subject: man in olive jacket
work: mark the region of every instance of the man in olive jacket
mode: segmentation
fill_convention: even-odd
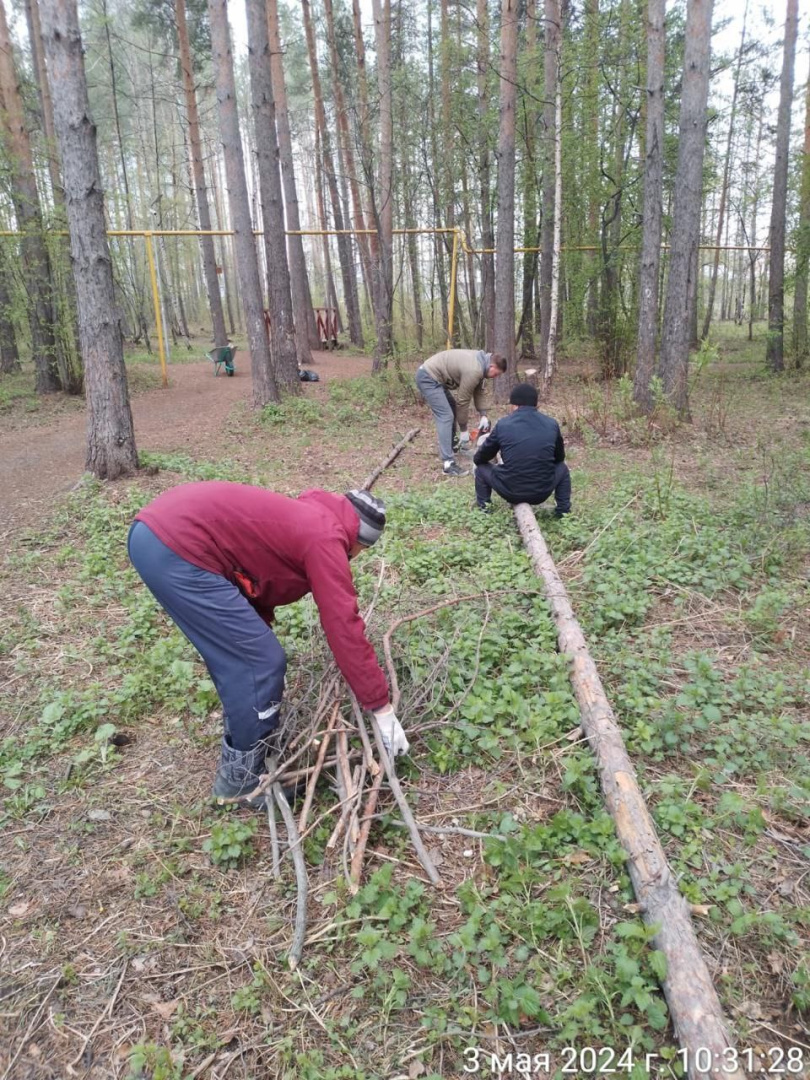
[[[444,474],[448,476],[466,475],[466,470],[460,469],[455,460],[453,446],[454,423],[458,424],[460,431],[459,443],[462,450],[470,450],[470,437],[467,429],[470,401],[474,403],[480,417],[480,430],[489,430],[489,423],[485,414],[484,381],[502,375],[506,369],[506,360],[498,354],[490,354],[480,350],[451,349],[434,354],[418,368],[416,375],[417,387],[433,413],[437,430],[439,449]]]

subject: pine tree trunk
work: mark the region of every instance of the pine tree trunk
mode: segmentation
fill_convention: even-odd
[[[715,236],[715,247],[706,309],[701,336],[705,340],[709,334],[713,312],[720,260],[720,246],[725,222],[733,144],[735,129],[736,113],[742,63],[745,47],[748,5],[748,0],[746,0],[743,16],[740,44],[738,50],[729,120],[726,149],[718,214],[717,228]],[[724,277],[724,286],[727,277],[727,273]]]
[[[799,201],[799,222],[798,226],[793,321],[793,346],[796,365],[801,367],[808,354],[807,302],[808,288],[808,267],[810,263],[810,77],[806,89],[805,112],[805,125]]]
[[[545,21],[543,114],[544,134],[540,281],[541,311],[541,358],[547,358],[550,325],[554,228],[554,201],[555,191],[554,158],[556,146],[555,135],[555,100],[559,59],[561,21],[560,0],[544,0]]]
[[[374,159],[369,118],[368,82],[366,70],[365,49],[359,0],[352,0],[353,23],[357,70],[358,107],[357,126],[359,131],[361,158],[366,196],[366,210],[364,217],[369,226],[379,218],[374,187]],[[372,268],[375,266],[378,256],[376,232],[369,235],[369,249]]]
[[[594,245],[598,243],[600,202],[599,197],[600,185],[599,108],[599,0],[587,0],[585,8],[584,40],[587,69],[587,78],[584,97],[585,120],[588,131],[585,162],[588,184],[588,245]],[[598,329],[599,294],[599,264],[597,251],[588,255],[589,274],[586,321],[588,333],[595,337]]]
[[[253,234],[241,136],[239,123],[227,7],[227,0],[207,0],[211,29],[212,55],[215,78],[220,130],[225,162],[230,211],[235,243],[241,297],[251,358],[254,407],[260,408],[270,402],[280,400],[272,366],[269,345],[264,322],[261,286],[257,254]]]
[[[380,141],[378,190],[379,194],[379,223],[377,232],[379,249],[378,275],[374,291],[377,338],[373,370],[378,371],[385,367],[393,353],[393,113],[391,57],[391,0],[372,0],[377,52],[377,73],[380,104]]]
[[[311,350],[320,348],[303,245],[303,238],[295,233],[301,230],[301,224],[292,150],[292,143],[288,112],[286,86],[283,67],[277,5],[277,0],[266,0],[273,89],[276,113],[276,122],[283,187],[287,227],[290,233],[287,240],[290,275],[290,286],[296,332],[297,361],[301,368],[312,364]]]
[[[87,409],[87,444],[86,469],[101,479],[113,479],[136,471],[138,463],[123,354],[123,339],[114,292],[112,265],[108,243],[97,151],[96,129],[90,116],[81,37],[75,0],[46,0],[42,7],[43,40],[50,72],[59,91],[54,100],[54,120],[60,148],[73,267],[76,283],[81,347],[84,360]]]
[[[0,96],[3,106],[3,125],[8,153],[10,192],[20,232],[24,233],[21,246],[24,277],[30,300],[28,315],[30,324],[32,352],[35,368],[35,389],[38,394],[47,394],[63,389],[58,371],[50,259],[44,239],[42,214],[36,180],[30,139],[25,120],[22,100],[3,3],[0,1]]]
[[[320,228],[323,233],[322,244],[325,278],[325,303],[327,307],[331,306],[339,313],[339,306],[332,266],[328,235],[325,234],[329,228],[323,186],[323,172],[320,139],[320,135],[316,126],[315,174],[317,202]],[[327,348],[332,349],[332,342],[330,337],[327,341]]]
[[[649,412],[653,404],[651,382],[655,367],[659,317],[659,285],[662,220],[664,112],[665,30],[665,0],[647,0],[647,68],[643,223],[639,278],[639,320],[636,369],[634,379],[634,399],[645,412]]]
[[[523,58],[525,93],[522,110],[525,148],[522,172],[523,204],[523,246],[527,248],[537,247],[538,242],[537,199],[536,174],[536,138],[537,112],[535,102],[538,95],[536,73],[538,64],[537,47],[537,25],[536,0],[526,0],[526,15],[525,47]],[[534,280],[538,265],[538,255],[536,251],[526,251],[523,256],[522,279],[522,307],[517,340],[522,341],[520,355],[531,359],[535,358],[533,306]]]
[[[337,244],[351,343],[362,349],[364,343],[358,302],[356,277],[350,237],[343,233],[344,223],[336,174],[331,147],[331,139],[323,102],[314,29],[309,0],[301,0],[313,88],[316,126],[319,130],[326,179],[329,190],[335,228],[338,232]]]
[[[65,390],[73,395],[81,393],[83,384],[80,348],[78,338],[78,318],[74,279],[69,267],[69,245],[63,243],[60,237],[56,263],[52,268],[54,284],[58,286],[54,297],[57,309],[56,325],[58,350],[62,361],[59,365],[60,379]],[[37,0],[26,0],[26,13],[32,57],[32,68],[39,101],[53,199],[59,230],[65,227],[65,204],[53,118],[53,108],[48,73],[43,50],[39,9]]]
[[[477,114],[479,126],[478,140],[479,152],[479,175],[483,253],[481,257],[482,277],[482,308],[484,328],[484,348],[491,352],[494,348],[495,309],[495,285],[494,234],[492,215],[492,203],[489,135],[487,117],[489,106],[489,93],[488,78],[490,63],[489,18],[487,0],[477,0],[476,21],[478,31],[477,52]]]
[[[212,228],[205,177],[193,67],[186,20],[185,0],[175,0],[175,12],[190,144],[193,181],[200,229],[208,232]],[[200,239],[208,303],[212,324],[213,343],[215,348],[225,346],[228,339],[226,329],[213,237],[205,236]]]
[[[353,141],[348,122],[348,114],[340,68],[332,0],[323,0],[335,102],[335,111],[339,135],[338,146],[345,160],[352,203],[354,228],[360,230],[357,239],[364,279],[374,304],[374,279],[368,237],[363,231],[368,228],[364,215],[353,145]]]
[[[442,219],[440,196],[440,179],[441,165],[439,158],[435,104],[436,93],[435,84],[432,24],[432,0],[428,0],[427,13],[428,98],[427,105],[429,142],[430,148],[430,181],[434,221],[434,227],[438,229],[445,225]],[[440,295],[443,325],[448,327],[449,317],[447,276],[445,272],[445,242],[442,235],[434,234],[435,269]],[[449,327],[448,334],[452,346],[453,328]]]
[[[407,236],[407,248],[413,294],[413,303],[417,345],[420,351],[423,345],[424,329],[424,323],[421,300],[422,285],[419,258],[418,238],[414,232],[409,232]],[[403,190],[404,196],[405,226],[409,229],[417,228],[413,205],[412,177],[410,165],[406,160],[404,164],[404,181]]]
[[[766,352],[766,364],[777,373],[784,369],[784,292],[786,213],[788,178],[788,163],[795,52],[798,26],[798,0],[787,0],[783,62],[781,79],[773,186],[770,234],[769,317],[769,329]]]
[[[518,13],[518,0],[502,0],[501,15],[501,36],[499,70],[500,82],[499,97],[498,174],[498,199],[495,274],[495,350],[507,359],[507,372],[496,382],[496,393],[503,397],[516,380],[515,335],[514,241],[515,155]]]
[[[562,198],[562,176],[561,153],[562,127],[562,98],[560,69],[558,64],[558,81],[555,94],[555,152],[554,165],[555,187],[554,216],[554,230],[552,256],[552,280],[549,328],[546,356],[544,384],[547,392],[556,369],[556,353],[560,321],[559,317]]]
[[[706,135],[712,7],[713,0],[688,0],[677,165],[674,195],[674,207],[669,269],[661,341],[661,373],[665,393],[682,416],[688,416],[688,375],[692,304],[695,293],[693,277],[697,267],[704,154]]]
[[[9,275],[6,262],[7,254],[5,242],[0,249],[0,374],[10,374],[19,372],[21,368],[15,328],[12,316],[13,304]]]
[[[295,332],[284,225],[284,213],[279,158],[265,0],[247,0],[248,48],[252,103],[263,222],[263,234],[268,274],[271,348],[276,383],[288,393],[300,393]]]

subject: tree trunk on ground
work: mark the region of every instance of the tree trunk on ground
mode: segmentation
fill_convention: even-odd
[[[493,251],[495,245],[491,202],[490,151],[487,115],[489,106],[488,77],[490,65],[489,18],[487,0],[477,0],[476,21],[478,36],[477,59],[477,116],[479,125],[478,144],[480,199],[481,205],[482,243],[485,252],[481,255],[482,279],[482,312],[484,328],[484,348],[491,352],[494,348],[495,310],[495,263]]]
[[[770,233],[769,318],[769,329],[765,360],[772,371],[779,372],[784,369],[784,291],[786,212],[788,177],[788,163],[795,52],[798,26],[798,0],[787,0],[783,59],[778,116]]]
[[[649,412],[653,404],[651,382],[655,367],[659,317],[659,285],[662,218],[664,111],[665,35],[665,0],[647,0],[647,62],[645,162],[642,244],[639,277],[639,315],[637,359],[634,381],[634,399],[645,412]]]
[[[269,46],[265,0],[247,0],[248,48],[252,103],[263,222],[263,235],[268,273],[271,348],[276,383],[288,393],[300,393],[294,320],[284,223],[284,214]]]
[[[547,356],[550,325],[554,234],[554,215],[555,181],[554,161],[556,148],[555,131],[555,104],[561,34],[561,13],[560,0],[544,0],[545,21],[543,115],[544,135],[541,244],[540,286],[541,306],[541,340],[540,353],[543,364]]]
[[[35,387],[38,394],[52,393],[62,389],[58,371],[50,259],[44,239],[42,215],[29,134],[25,122],[23,105],[3,3],[0,1],[0,97],[3,107],[3,125],[6,137],[11,195],[20,232],[24,233],[21,244],[24,277],[30,304],[28,313],[31,333],[32,352],[35,368]]]
[[[331,144],[330,132],[324,108],[320,78],[314,29],[309,0],[301,0],[313,90],[316,126],[320,132],[322,154],[333,214],[335,228],[338,232],[337,244],[351,343],[362,349],[364,343],[358,302],[356,277],[352,251],[351,238],[343,233],[344,223]]]
[[[313,307],[302,237],[296,233],[301,227],[288,112],[286,86],[283,67],[277,5],[277,0],[266,0],[269,40],[278,143],[283,185],[287,227],[291,234],[287,237],[290,275],[290,286],[296,330],[296,347],[299,367],[306,367],[312,363],[311,349],[320,349],[320,344]]]
[[[204,231],[211,231],[211,221],[205,177],[193,67],[186,20],[185,0],[175,0],[175,11],[190,144],[193,179],[200,229]],[[200,239],[208,303],[212,321],[213,347],[218,348],[227,345],[227,336],[213,237],[205,236]]]
[[[808,283],[808,267],[810,263],[810,78],[808,78],[805,107],[805,126],[799,202],[799,224],[798,228],[793,320],[793,346],[796,365],[801,367],[808,354],[807,305]]]
[[[695,272],[700,234],[700,215],[709,85],[712,0],[688,0],[678,151],[669,270],[661,340],[661,372],[664,389],[671,402],[682,416],[688,416],[688,376],[692,302],[695,292],[692,276]]]
[[[571,684],[579,705],[582,727],[593,753],[606,806],[614,821],[617,837],[627,855],[627,867],[645,923],[655,932],[651,944],[665,955],[666,972],[661,981],[678,1043],[687,1053],[689,1080],[708,1080],[726,1075],[729,1080],[745,1080],[744,1071],[733,1067],[729,1053],[734,1047],[710,974],[692,926],[689,909],[670,867],[638,785],[635,769],[625,747],[623,737],[581,629],[531,508],[526,503],[515,506],[515,517],[535,573],[542,579],[556,627],[559,653],[569,659]],[[721,1062],[729,1061],[728,1073],[722,1072]],[[707,1070],[704,1059],[713,1063]]]
[[[380,104],[380,141],[378,190],[379,194],[379,221],[377,230],[379,251],[377,280],[374,290],[377,339],[373,370],[378,371],[385,367],[393,352],[393,112],[391,57],[391,0],[372,0],[377,52],[377,73]]]
[[[726,207],[728,195],[738,96],[740,85],[740,76],[745,47],[748,5],[746,0],[743,16],[742,30],[735,71],[724,165],[718,212],[717,228],[715,236],[715,246],[707,303],[701,335],[704,340],[708,337],[712,319],[720,259],[720,248],[726,216]],[[724,278],[724,284],[728,274]]]
[[[260,408],[270,402],[280,400],[273,371],[268,340],[264,322],[261,286],[257,254],[253,234],[241,136],[239,124],[227,7],[227,0],[207,0],[211,28],[212,56],[215,78],[220,130],[225,162],[231,219],[236,249],[241,297],[251,358],[254,407]]]
[[[46,0],[42,7],[43,40],[49,69],[59,91],[54,100],[54,117],[61,155],[73,269],[76,283],[81,347],[84,360],[87,409],[87,469],[101,479],[113,479],[136,471],[138,463],[123,352],[123,340],[115,296],[97,152],[96,130],[90,116],[81,37],[75,0]]]
[[[6,259],[7,255],[6,245],[8,241],[4,241],[0,250],[0,374],[12,374],[21,370],[15,327],[12,317],[12,296]]]
[[[502,0],[499,75],[500,80],[499,97],[498,174],[498,198],[495,273],[495,316],[494,339],[495,350],[507,359],[507,372],[496,380],[496,393],[500,399],[505,397],[516,379],[515,337],[514,240],[515,156],[518,14],[518,0]]]

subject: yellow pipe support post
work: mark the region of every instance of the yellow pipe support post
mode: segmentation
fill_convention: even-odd
[[[458,229],[454,229],[453,236],[450,294],[448,308],[448,320],[447,349],[452,349],[454,320],[458,256],[458,244],[459,234]]]
[[[149,267],[158,340],[158,346],[162,375],[162,388],[168,388],[168,378],[165,347],[163,334],[160,301],[153,244],[153,233],[144,231],[147,259]]]

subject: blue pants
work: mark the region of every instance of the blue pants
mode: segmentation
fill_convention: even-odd
[[[503,474],[503,466],[495,466],[488,462],[476,467],[475,478],[476,497],[478,505],[482,506],[490,502],[493,489],[510,504],[525,502],[535,505],[544,502],[553,492],[555,496],[557,514],[570,513],[571,505],[571,481],[569,469],[565,462],[556,463],[553,487],[545,492],[538,492],[536,497],[529,498],[519,497],[512,492]]]
[[[239,750],[248,750],[270,735],[278,725],[286,668],[286,656],[277,638],[237,588],[222,576],[202,569],[182,558],[160,541],[144,522],[136,521],[130,529],[128,540],[129,557],[144,582],[162,607],[202,656],[222,702],[225,732],[232,746]]]

